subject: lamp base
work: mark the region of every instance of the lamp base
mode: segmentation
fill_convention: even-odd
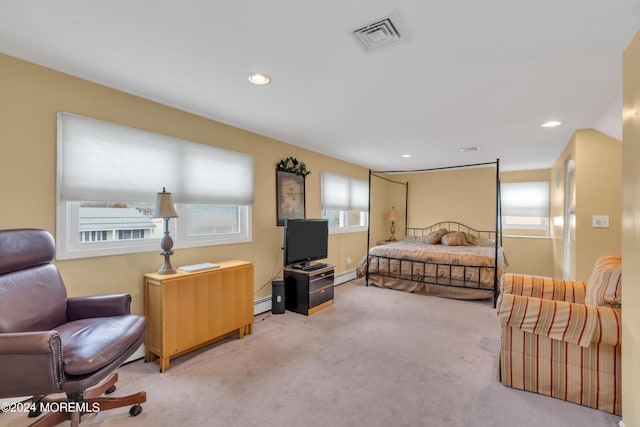
[[[171,265],[170,256],[173,252],[174,251],[169,251],[163,250],[160,254],[164,256],[164,260],[163,264],[157,272],[157,274],[162,274],[160,275],[169,274],[173,274],[177,272],[177,270]]]
[[[395,221],[392,221],[391,224],[390,229],[390,233],[391,235],[388,241],[392,242],[397,240],[396,239],[395,234],[396,230]]]
[[[176,273],[176,269],[171,266],[170,256],[174,253],[172,249],[173,245],[173,241],[169,234],[168,229],[168,218],[164,218],[164,232],[163,236],[161,240],[161,246],[162,250],[160,253],[164,258],[163,264],[156,274],[172,274]]]
[[[162,275],[170,274],[174,274],[178,271],[174,268],[170,268],[168,269],[163,266],[158,271],[157,269],[157,274]]]

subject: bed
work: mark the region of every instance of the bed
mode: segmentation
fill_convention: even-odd
[[[425,227],[406,227],[404,240],[396,242],[384,242],[384,244],[371,247],[370,223],[367,250],[368,256],[364,256],[358,265],[357,272],[358,277],[366,277],[366,285],[372,284],[376,286],[421,294],[426,294],[458,299],[493,299],[494,308],[500,292],[499,282],[508,264],[502,247],[499,159],[494,162],[455,166],[441,168],[405,171],[404,173],[425,172],[446,169],[452,169],[495,165],[495,230],[488,231],[478,230],[456,221],[444,221]],[[399,182],[389,178],[391,173],[403,173],[402,171],[369,171],[369,203],[371,207],[371,181],[373,176],[405,187],[405,224],[408,224],[408,182]]]
[[[390,242],[370,248],[368,258],[363,256],[356,271],[359,277],[367,276],[367,284],[414,293],[439,296],[458,299],[494,299],[497,295],[497,284],[507,265],[507,260],[501,247],[495,248],[495,231],[480,231],[455,221],[446,221],[422,228],[407,228],[406,236],[402,241]],[[434,240],[438,233],[442,234],[442,238]],[[498,259],[496,263],[496,252]]]

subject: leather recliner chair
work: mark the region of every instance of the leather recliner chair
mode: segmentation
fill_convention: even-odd
[[[131,405],[130,415],[138,415],[141,411],[140,403],[147,401],[145,391],[124,397],[109,397],[102,394],[114,392],[117,379],[116,369],[136,351],[143,342],[146,334],[147,322],[144,316],[130,314],[130,294],[122,294],[68,298],[64,284],[56,267],[51,263],[55,249],[53,237],[46,231],[34,229],[0,230],[0,398],[31,396],[38,403],[49,401],[45,395],[63,392],[67,396],[49,405],[38,405],[34,407],[54,407],[61,410],[48,413],[31,425],[44,426],[55,425],[70,419],[72,426],[77,426],[85,413]],[[29,416],[40,415],[36,409]]]

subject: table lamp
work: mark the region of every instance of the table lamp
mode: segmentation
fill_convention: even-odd
[[[390,239],[387,241],[396,241],[395,234],[396,229],[395,222],[395,221],[399,220],[399,216],[398,211],[394,208],[396,207],[392,207],[389,212],[386,218],[386,220],[391,221],[390,231],[391,235]]]
[[[156,272],[159,274],[171,274],[176,273],[176,269],[172,267],[170,260],[170,256],[174,253],[172,249],[173,245],[173,239],[169,236],[168,223],[170,218],[177,218],[178,216],[175,210],[171,194],[163,188],[162,192],[157,193],[156,203],[153,214],[154,218],[163,218],[163,235],[161,239],[161,246],[162,250],[159,254],[165,257],[162,267]]]

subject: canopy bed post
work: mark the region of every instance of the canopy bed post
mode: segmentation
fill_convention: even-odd
[[[497,264],[499,247],[502,247],[501,218],[500,205],[501,205],[500,198],[500,185],[499,166],[500,162],[499,159],[496,159],[496,221],[495,225],[496,229],[495,240],[495,252],[496,268],[494,268],[494,294],[493,307],[496,308],[498,296],[499,296],[498,268]]]
[[[404,235],[407,236],[408,218],[408,181],[405,185],[405,231]]]
[[[369,197],[368,202],[367,229],[367,255],[369,251],[370,245],[370,235],[371,213],[371,191],[372,171],[373,170],[369,169],[368,182],[369,187],[368,188]],[[366,257],[366,267],[365,282],[365,286],[368,287],[369,273],[369,259],[368,255]]]

